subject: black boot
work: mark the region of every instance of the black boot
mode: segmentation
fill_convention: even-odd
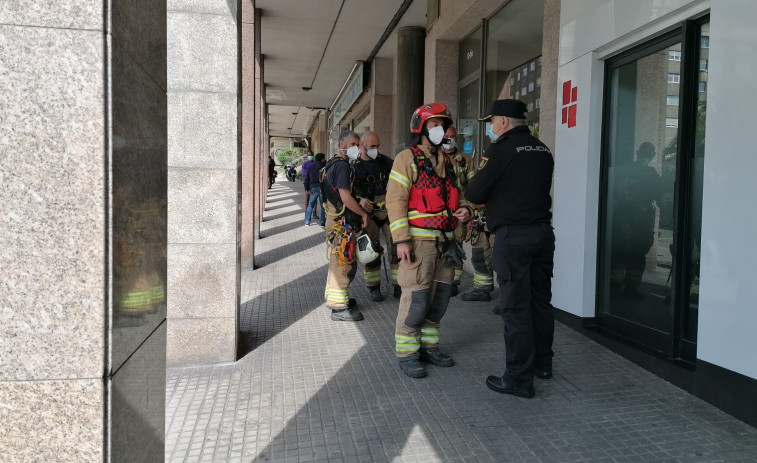
[[[381,292],[380,287],[381,286],[371,286],[373,287],[368,287],[368,288],[370,292],[370,297],[372,301],[379,302],[384,300],[384,298]]]
[[[419,359],[422,362],[430,363],[430,364],[441,367],[452,367],[455,363],[453,359],[440,351],[438,347],[432,347],[434,348],[421,349],[419,353],[420,354]]]
[[[355,307],[357,304],[357,302],[355,298],[349,298],[348,301],[348,307],[351,308]]]
[[[451,297],[455,297],[458,295],[459,291],[459,283],[453,283],[452,286],[452,290],[450,298]]]
[[[331,320],[338,321],[359,321],[365,319],[360,311],[347,308],[343,309],[332,309]]]
[[[490,293],[488,291],[478,290],[475,289],[468,292],[462,294],[461,298],[465,301],[490,301],[491,299]]]
[[[410,377],[415,378],[421,378],[427,376],[427,373],[424,366],[419,362],[418,358],[414,357],[404,358],[399,360],[399,365],[404,374]]]
[[[400,298],[402,294],[402,290],[400,286],[401,285],[395,284],[393,290],[393,297],[396,298]]]

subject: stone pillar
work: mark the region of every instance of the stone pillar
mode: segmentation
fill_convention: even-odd
[[[168,38],[168,190],[168,277],[169,283],[167,360],[169,365],[226,362],[236,360],[236,324],[239,277],[238,206],[240,144],[238,138],[238,52],[237,1],[211,0],[200,2],[177,0],[171,2],[167,18]]]
[[[414,110],[424,103],[423,98],[424,68],[425,29],[418,27],[402,27],[398,29],[397,36],[396,76],[395,123],[395,143],[393,152],[397,153],[408,147],[412,138],[409,128],[409,122]]]
[[[256,202],[260,194],[260,167],[256,133],[258,129],[257,110],[258,99],[256,81],[256,59],[255,50],[260,48],[255,40],[258,27],[255,18],[254,0],[242,0],[241,4],[240,39],[241,39],[239,60],[241,69],[240,76],[240,101],[241,111],[239,119],[238,132],[241,138],[241,193],[240,198],[241,216],[239,241],[242,268],[252,268],[253,260],[255,241]]]
[[[560,21],[561,0],[544,0],[544,8],[542,50],[541,87],[539,122],[539,139],[551,149],[555,149],[555,136],[557,116],[558,90],[557,72],[558,68]]]
[[[116,2],[106,11],[102,2],[55,2],[29,6],[27,2],[6,0],[0,10],[0,93],[0,120],[4,129],[0,138],[0,174],[3,178],[0,247],[0,424],[2,461],[160,461],[164,458],[166,229],[166,2]]]
[[[393,157],[397,152],[394,151],[395,144],[394,135],[394,126],[393,122],[394,118],[393,97],[394,90],[393,85],[393,60],[386,58],[376,58],[373,60],[372,77],[372,93],[371,112],[373,121],[372,130],[376,132],[380,139],[382,153],[388,156]]]

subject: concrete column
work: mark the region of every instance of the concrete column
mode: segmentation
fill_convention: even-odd
[[[418,27],[403,27],[398,29],[397,38],[396,76],[395,126],[395,143],[393,152],[397,153],[408,147],[412,138],[409,129],[409,122],[414,110],[424,103],[423,98],[424,67],[425,29]]]
[[[170,290],[168,294],[168,333],[167,360],[169,365],[226,362],[236,360],[236,320],[238,305],[239,265],[238,216],[240,182],[239,178],[238,101],[238,15],[236,1],[210,0],[201,2],[172,0],[168,8],[167,25],[169,41],[168,51],[168,211],[168,277]]]
[[[2,461],[161,461],[164,457],[165,356],[166,142],[166,2],[116,2],[106,11],[102,2],[52,2],[29,7],[28,2],[6,0],[0,10],[0,94],[0,118],[4,130],[0,138],[1,213],[0,218],[0,381],[0,442]]]

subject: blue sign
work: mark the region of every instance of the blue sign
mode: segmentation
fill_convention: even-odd
[[[473,141],[471,140],[467,141],[466,140],[463,144],[463,152],[469,154],[473,154]]]

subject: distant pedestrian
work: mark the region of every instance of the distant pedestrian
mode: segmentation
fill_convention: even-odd
[[[324,166],[325,157],[325,153],[317,153],[313,162],[310,165],[307,171],[307,177],[305,180],[305,187],[310,193],[305,215],[305,225],[311,225],[311,218],[319,218],[315,211],[321,209],[320,220],[320,226],[325,226],[326,217],[321,196],[321,189],[320,182],[321,170]]]
[[[490,114],[480,120],[489,122],[487,132],[493,142],[483,155],[481,168],[468,184],[467,197],[473,203],[486,205],[488,227],[495,233],[494,264],[500,289],[500,308],[503,319],[506,354],[506,367],[503,376],[489,376],[486,380],[487,387],[496,392],[529,398],[535,394],[533,382],[534,376],[544,379],[552,378],[552,349],[554,329],[554,309],[551,303],[551,285],[555,239],[551,223],[551,189],[554,164],[553,154],[544,144],[530,134],[526,119],[527,106],[519,100],[494,100]]]

